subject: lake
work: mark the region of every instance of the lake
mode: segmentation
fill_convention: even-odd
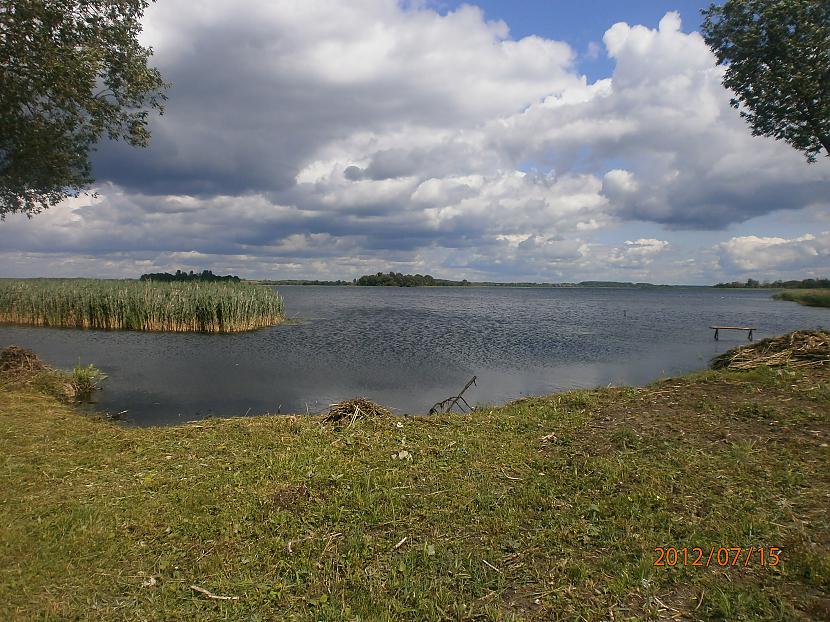
[[[646,383],[659,378],[706,368],[711,357],[747,341],[744,333],[724,332],[716,343],[710,324],[757,326],[755,340],[797,329],[812,329],[830,324],[830,310],[772,300],[769,291],[696,288],[648,289],[400,288],[280,286],[288,315],[302,322],[234,335],[128,332],[0,326],[0,346],[14,344],[33,349],[48,363],[63,368],[92,362],[109,376],[94,408],[111,414],[120,413],[130,423],[140,425],[172,424],[212,416],[321,412],[333,402],[364,395],[402,414],[425,413],[435,402],[456,394],[474,374],[479,380],[464,396],[473,404],[498,404],[525,396],[576,388]]]

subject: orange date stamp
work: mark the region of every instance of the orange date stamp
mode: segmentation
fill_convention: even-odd
[[[776,567],[781,564],[782,549],[778,547],[751,547],[722,547],[694,548],[656,547],[654,550],[656,557],[653,565],[663,567],[687,566],[692,567],[744,567],[757,566]]]

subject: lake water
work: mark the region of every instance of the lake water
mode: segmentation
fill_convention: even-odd
[[[0,327],[0,345],[16,344],[33,349],[46,361],[63,369],[92,362],[108,375],[95,408],[112,414],[124,411],[128,422],[140,425],[169,424],[211,416],[236,416],[269,412],[321,412],[334,402],[358,396],[367,396],[401,413],[424,413],[436,402],[457,393],[474,374],[479,382],[464,395],[472,404],[491,404],[573,388],[644,383],[663,377],[705,368],[714,355],[747,342],[744,333],[726,332],[715,343],[710,324],[757,326],[756,340],[792,330],[830,326],[830,310],[772,300],[768,291],[702,289],[662,289],[374,288],[279,286],[289,317],[303,318],[301,323],[234,335],[176,334],[17,327]]]

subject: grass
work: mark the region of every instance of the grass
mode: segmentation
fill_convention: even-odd
[[[778,300],[793,301],[806,306],[826,307],[830,307],[830,290],[788,290],[775,295],[774,298]]]
[[[244,283],[202,283],[196,282],[176,283],[124,280],[58,279],[0,279],[0,323],[61,327],[188,332],[226,333],[246,331],[281,323],[284,319],[282,298],[268,287]]]
[[[814,620],[830,618],[830,377],[827,370],[759,370],[748,372],[708,372],[637,388],[612,388],[533,398],[467,415],[359,420],[348,426],[324,424],[319,417],[280,416],[217,420],[166,428],[127,428],[83,414],[32,387],[0,389],[0,620],[506,620]],[[780,566],[654,567],[655,547],[714,547],[781,547]],[[239,600],[213,600],[192,586]]]

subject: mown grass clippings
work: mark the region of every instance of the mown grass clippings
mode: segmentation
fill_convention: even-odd
[[[534,398],[461,416],[367,418],[338,430],[320,423],[323,417],[264,417],[207,421],[171,428],[126,428],[85,416],[28,386],[0,389],[0,619],[153,620],[489,620],[493,621],[604,620],[828,620],[830,591],[830,472],[830,372],[825,368],[763,368],[745,372],[721,370],[666,380],[647,387],[601,389]],[[655,547],[713,547],[775,546],[783,550],[780,568],[755,565],[728,568],[654,567]],[[238,601],[214,600],[191,586]]]
[[[278,324],[284,320],[282,297],[269,287],[246,283],[216,282],[170,282],[76,279],[0,279],[0,323],[42,326],[118,330],[222,333],[241,332]]]

